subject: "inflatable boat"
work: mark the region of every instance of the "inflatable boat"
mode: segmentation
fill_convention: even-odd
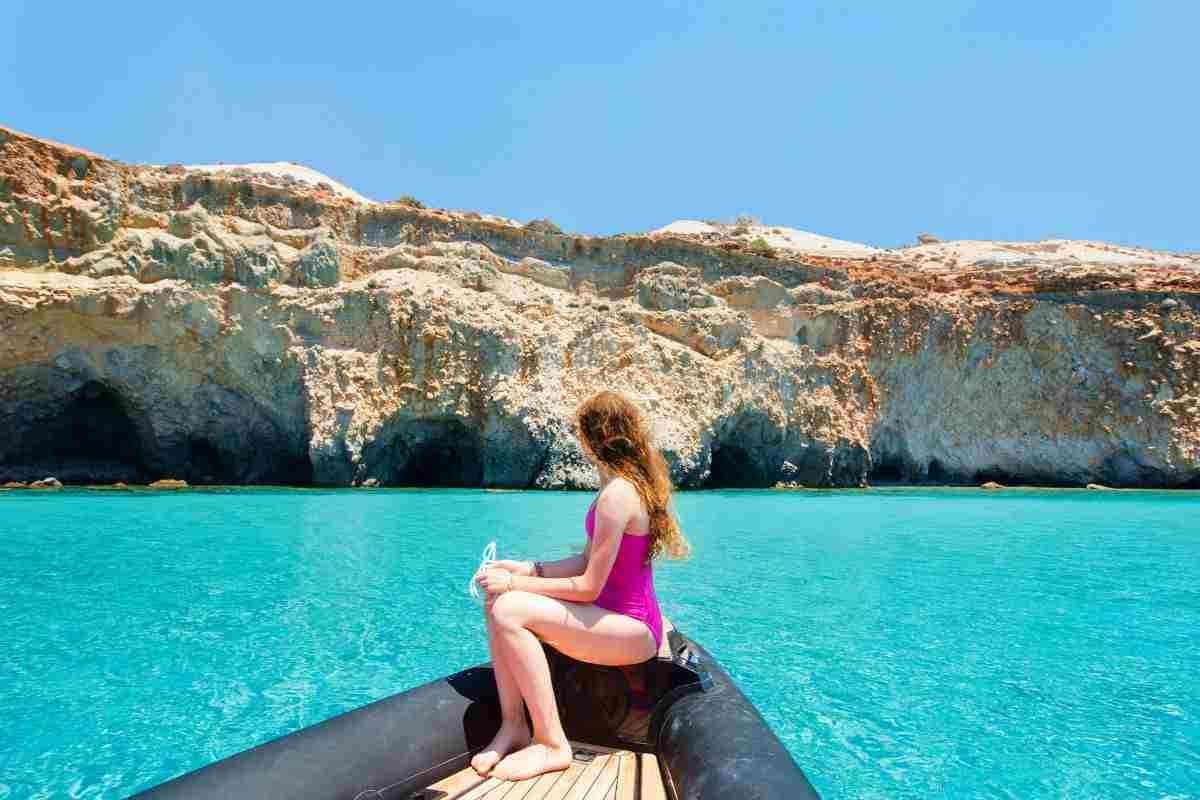
[[[525,800],[808,800],[818,796],[798,765],[735,683],[704,648],[668,624],[662,648],[656,658],[631,668],[603,667],[574,661],[545,645],[563,723],[575,752],[569,768],[517,783],[479,776],[469,765],[470,758],[490,741],[501,721],[492,668],[477,666],[403,692],[295,732],[168,781],[135,796],[140,800]],[[639,685],[638,703],[631,702],[632,685]]]

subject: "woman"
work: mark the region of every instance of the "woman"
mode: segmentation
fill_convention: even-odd
[[[651,561],[657,556],[685,557],[689,547],[668,507],[672,485],[664,458],[654,446],[636,406],[616,392],[602,390],[577,407],[571,427],[583,451],[600,473],[600,490],[585,519],[588,542],[583,554],[552,562],[497,561],[475,577],[487,594],[487,628],[503,721],[493,741],[470,762],[478,773],[508,780],[520,780],[568,767],[573,754],[558,716],[548,664],[539,639],[574,659],[603,665],[622,666],[643,663],[656,655],[662,638],[662,619],[653,587]],[[528,706],[533,727],[532,736],[526,726],[523,704]]]

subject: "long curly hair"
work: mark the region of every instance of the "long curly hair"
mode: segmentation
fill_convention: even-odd
[[[671,509],[672,487],[668,465],[654,443],[638,407],[620,393],[605,389],[584,400],[576,409],[572,423],[573,430],[596,458],[615,474],[627,479],[636,489],[649,515],[650,523],[648,561],[662,555],[674,558],[686,558],[690,553],[690,548]]]

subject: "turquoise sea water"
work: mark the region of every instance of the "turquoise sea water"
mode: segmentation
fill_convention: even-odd
[[[677,494],[678,513],[696,550],[692,561],[658,567],[655,577],[666,613],[713,652],[745,689],[826,798],[1032,797],[1061,798],[1200,798],[1200,502],[1194,494],[943,490],[873,490],[840,492],[721,491]],[[563,557],[582,545],[589,493],[416,490],[343,491],[238,489],[172,493],[92,491],[0,492],[0,798],[121,797],[187,770],[486,658],[480,610],[466,595],[467,581],[488,538],[498,539],[501,557]]]

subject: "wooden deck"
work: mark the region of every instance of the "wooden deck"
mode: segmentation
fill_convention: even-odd
[[[642,754],[574,742],[575,760],[566,770],[547,774],[526,781],[508,782],[493,778],[482,778],[469,766],[457,773],[428,787],[416,797],[422,800],[665,800],[666,795],[657,757],[653,754]]]

